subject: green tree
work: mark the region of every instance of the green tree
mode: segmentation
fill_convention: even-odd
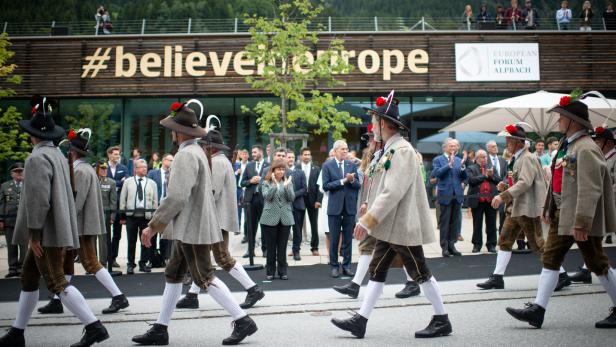
[[[29,141],[29,136],[19,130],[19,122],[22,118],[21,114],[17,110],[14,106],[10,106],[0,115],[0,162],[25,160],[31,147]],[[11,44],[7,35],[4,33],[0,35],[0,78],[10,84],[17,84],[21,83],[21,77],[13,73],[17,67],[15,64],[9,64],[8,62],[15,53],[9,50]],[[0,88],[0,98],[15,95],[15,91],[10,88]],[[4,111],[0,108],[0,112]]]
[[[245,48],[247,58],[255,63],[259,73],[255,76],[249,76],[245,79],[252,87],[274,95],[280,99],[280,104],[275,104],[268,101],[260,101],[252,110],[242,105],[243,112],[253,112],[258,115],[257,122],[262,133],[269,133],[279,129],[282,135],[281,142],[285,146],[289,129],[295,129],[305,124],[316,134],[331,132],[334,138],[339,139],[346,131],[346,124],[359,124],[361,119],[353,117],[346,111],[339,111],[335,106],[344,99],[317,90],[321,84],[329,88],[345,84],[336,78],[337,74],[349,73],[352,69],[341,53],[344,49],[343,40],[333,38],[326,49],[317,51],[319,27],[314,25],[313,21],[323,10],[322,6],[316,6],[306,0],[290,0],[279,2],[277,18],[269,19],[254,15],[245,15],[245,22],[249,27],[251,41]]]
[[[93,158],[99,158],[104,157],[106,149],[111,145],[110,141],[113,135],[116,134],[120,127],[120,123],[110,119],[114,106],[110,104],[96,104],[84,103],[78,106],[79,116],[68,115],[64,117],[69,128],[76,131],[81,128],[90,128],[92,131],[92,136],[90,140],[90,148]]]

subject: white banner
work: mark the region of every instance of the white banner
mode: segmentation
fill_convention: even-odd
[[[539,48],[538,43],[455,43],[456,81],[461,82],[488,81],[498,82],[507,81],[540,81],[539,60]]]

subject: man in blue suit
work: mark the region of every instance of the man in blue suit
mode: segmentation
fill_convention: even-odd
[[[172,164],[173,160],[173,155],[168,153],[163,155],[160,169],[150,170],[148,173],[147,177],[153,180],[157,184],[158,200],[160,206],[160,201],[166,197],[170,173],[170,168]],[[158,248],[160,253],[167,261],[170,257],[171,253],[170,240],[163,239],[161,234],[155,237],[159,238],[159,246]]]
[[[127,167],[120,163],[120,146],[114,146],[107,149],[108,162],[108,167],[107,176],[113,179],[116,184],[117,202],[116,209],[119,208],[120,195],[124,180],[129,177],[129,175]],[[116,213],[112,231],[112,249],[111,254],[114,267],[120,267],[116,261],[118,255],[119,243],[121,238],[122,226],[120,222],[120,213]]]
[[[453,138],[447,138],[443,145],[443,155],[436,156],[433,160],[433,169],[431,175],[437,178],[437,191],[440,208],[440,242],[443,257],[456,256],[461,256],[461,254],[455,247],[455,243],[457,239],[456,225],[458,225],[461,214],[460,211],[464,196],[462,184],[467,178],[465,167],[459,158],[455,154],[457,146]]]
[[[292,150],[288,150],[286,159],[288,168],[291,172],[293,186],[294,188],[295,198],[292,205],[293,209],[293,215],[295,224],[292,226],[293,234],[292,254],[295,261],[301,260],[300,252],[300,248],[302,240],[302,231],[304,223],[304,218],[306,207],[304,199],[307,194],[307,185],[306,178],[302,170],[295,167],[295,156]]]
[[[338,248],[341,230],[343,234],[343,258],[342,271],[343,275],[354,276],[350,268],[351,262],[353,230],[355,225],[355,216],[357,212],[357,204],[358,192],[361,186],[357,174],[357,166],[352,162],[345,159],[348,152],[348,148],[347,143],[343,140],[339,140],[334,143],[334,159],[327,162],[323,165],[322,172],[322,177],[323,189],[329,193],[327,213],[331,241],[330,246],[330,254],[331,276],[337,278],[339,274]]]

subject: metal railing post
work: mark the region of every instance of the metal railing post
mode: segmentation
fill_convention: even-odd
[[[188,24],[187,33],[190,34],[191,32],[191,30],[192,18],[189,18],[188,20]]]
[[[561,30],[560,25],[560,24],[557,20],[556,22],[557,26],[557,30],[560,31]]]
[[[425,17],[422,16],[421,22],[422,26],[422,31],[425,31]]]
[[[375,15],[374,20],[374,29],[377,33],[379,31],[378,28],[378,19]]]
[[[235,18],[234,21],[234,33],[237,33],[238,31],[238,18]]]
[[[48,35],[52,36],[53,30],[53,29],[55,26],[55,21],[52,21],[51,26],[50,34]]]
[[[3,29],[3,33],[6,33],[7,28],[8,24],[9,23],[5,21],[4,24]]]
[[[146,20],[145,17],[142,21],[141,35],[144,35],[145,31]]]
[[[516,23],[515,18],[516,17],[512,17],[511,20],[512,20],[513,30],[516,31],[517,31]]]
[[[604,31],[607,31],[606,22],[605,23],[605,18],[602,18],[603,27]]]
[[[328,32],[331,32],[332,30],[332,21],[331,16],[328,16]]]

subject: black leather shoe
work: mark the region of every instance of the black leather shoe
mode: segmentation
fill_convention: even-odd
[[[445,336],[452,334],[452,326],[448,318],[447,314],[442,315],[434,315],[426,328],[422,330],[415,332],[415,338],[429,338]]]
[[[611,307],[610,310],[610,315],[606,318],[605,319],[595,323],[595,327],[603,329],[608,328],[616,328],[616,307]]]
[[[242,244],[244,244],[248,242],[247,238],[244,236],[241,241]]]
[[[497,253],[497,252],[494,246],[487,246],[488,252],[491,253]]]
[[[127,308],[129,305],[129,303],[127,299],[123,293],[112,298],[112,300],[110,306],[102,311],[103,314],[107,314],[114,313],[118,312],[121,309]]]
[[[451,255],[456,256],[462,256],[462,255],[455,247],[451,247],[449,251]]]
[[[133,342],[138,343],[142,345],[168,345],[169,337],[167,329],[167,326],[160,324],[153,324],[151,328],[144,334],[135,336],[132,339]]]
[[[177,308],[182,309],[180,308],[193,309],[198,309],[199,307],[198,294],[188,292],[185,296],[185,297],[181,299],[177,302],[176,307]]]
[[[473,246],[472,253],[479,253],[481,249],[481,246]]]
[[[343,330],[348,331],[354,336],[360,339],[364,337],[366,329],[367,321],[368,319],[362,316],[358,313],[355,313],[351,318],[347,319],[340,319],[332,318],[331,321],[335,326]]]
[[[537,304],[531,303],[526,303],[525,305],[526,307],[522,309],[506,308],[507,312],[516,319],[521,321],[528,322],[532,326],[537,328],[541,328],[544,318],[545,313],[545,309]]]
[[[93,345],[94,343],[98,343],[103,341],[109,338],[109,335],[106,329],[99,320],[88,325],[84,329],[84,334],[80,341],[76,343],[71,345],[71,347],[87,347]]]
[[[446,258],[451,256],[451,255],[448,250],[443,250],[442,252],[442,256]]]
[[[149,273],[151,272],[151,267],[149,265],[142,263],[140,263],[139,266],[139,270],[140,272]]]
[[[248,316],[246,316],[233,322],[233,330],[230,336],[222,341],[222,345],[236,345],[240,343],[243,339],[255,333],[258,329],[256,323]]]
[[[257,285],[253,286],[254,287],[249,288],[247,292],[248,292],[244,302],[239,305],[243,309],[247,309],[252,307],[259,301],[264,298],[265,295],[262,289]]]
[[[607,244],[611,244],[613,243],[612,239],[612,235],[607,235],[605,239],[605,243]]]
[[[279,278],[282,280],[288,280],[288,275],[284,274],[283,275],[279,275]]]
[[[117,261],[114,260],[112,264],[112,268],[120,268],[120,266],[117,262]]]
[[[0,337],[0,346],[15,347],[25,347],[24,330],[12,327],[11,327],[4,336]]]
[[[58,299],[52,298],[45,306],[38,308],[38,312],[42,314],[62,314],[63,312],[63,306],[60,300],[61,299]]]
[[[565,287],[570,286],[572,282],[571,281],[567,273],[565,272],[559,274],[559,278],[557,284],[556,288],[555,286],[555,291],[559,291],[563,289]]]
[[[408,298],[414,296],[416,296],[420,294],[420,286],[414,281],[407,281],[404,288],[400,291],[395,294],[396,299],[397,298]]]
[[[573,282],[579,282],[583,283],[588,284],[592,283],[592,278],[590,270],[584,268],[580,268],[579,271],[570,276],[569,277],[570,281]]]
[[[250,256],[251,255],[247,252],[241,257],[244,258],[249,258]]]
[[[503,275],[492,274],[488,279],[488,280],[482,283],[478,283],[477,286],[478,287],[482,289],[504,289],[504,284]]]
[[[293,255],[293,259],[296,261],[300,261],[301,259],[299,252],[294,252]]]
[[[267,275],[266,278],[267,281],[271,281],[274,280],[274,276],[272,275]]]
[[[133,275],[134,273],[134,266],[130,265],[128,265],[127,268],[127,274],[129,275]]]
[[[343,268],[342,270],[342,274],[345,276],[351,276],[351,277],[355,275],[350,269],[347,269]]]
[[[346,295],[347,295],[352,298],[355,299],[357,298],[360,290],[360,286],[352,281],[351,280],[348,284],[341,286],[333,286],[332,288],[339,293]]]
[[[337,268],[333,268],[331,271],[331,277],[336,278],[340,277],[339,276],[339,270]]]
[[[9,272],[6,276],[5,274],[5,278],[20,277],[20,273],[16,271],[11,271],[13,272]]]

